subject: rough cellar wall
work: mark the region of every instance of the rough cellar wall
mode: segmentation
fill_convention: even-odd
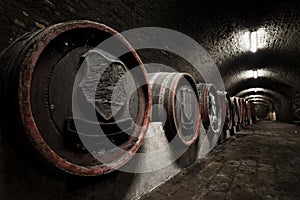
[[[106,24],[118,31],[122,31],[134,28],[146,26],[158,26],[172,28],[177,24],[174,21],[174,17],[177,13],[176,6],[176,1],[168,0],[143,0],[139,1],[131,0],[122,1],[118,0],[107,1],[101,0],[89,0],[85,1],[75,0],[43,0],[39,1],[23,0],[5,0],[0,2],[0,6],[1,18],[0,23],[1,27],[0,38],[0,44],[1,50],[19,36],[26,32],[40,29],[41,28],[56,23],[73,20],[86,19],[95,21]]]
[[[232,17],[225,18],[213,9],[215,5],[209,6],[212,9],[206,9],[204,3],[202,9],[197,8],[199,1],[191,1],[196,5],[191,5],[183,0],[88,0],[84,1],[80,0],[2,0],[0,3],[0,24],[1,28],[0,35],[0,52],[14,41],[17,37],[27,32],[36,30],[52,24],[66,21],[82,19],[87,19],[103,23],[111,27],[120,32],[126,30],[139,27],[150,26],[169,28],[177,30],[186,34],[199,41],[201,45],[211,53],[216,62],[220,65],[229,57],[235,53],[234,49],[230,49],[231,39],[230,34],[232,30],[240,28],[243,26],[248,27],[248,24],[238,25]],[[0,199],[61,199],[100,199],[105,197],[108,199],[122,197],[127,189],[126,185],[129,185],[134,175],[130,174],[123,174],[119,176],[117,172],[95,179],[87,179],[67,178],[67,182],[58,174],[52,175],[48,175],[42,167],[38,165],[31,154],[25,155],[28,152],[23,151],[22,147],[14,144],[14,138],[7,139],[12,134],[11,130],[6,130],[0,129]],[[174,56],[165,53],[148,51],[140,54],[144,63],[152,61],[161,62],[176,68],[181,71],[185,70],[186,63],[182,60],[178,59],[174,59]],[[99,190],[101,180],[111,183],[105,187],[101,186],[101,190]],[[112,196],[104,196],[110,189]],[[227,39],[225,45],[220,41],[224,39]],[[223,29],[224,23],[229,28]],[[222,11],[222,5],[218,7]],[[194,17],[196,13],[199,17]],[[227,52],[226,56],[223,52]]]
[[[187,22],[185,28],[179,27],[179,22],[189,14],[187,10],[182,10],[182,4],[185,2],[181,0],[176,1],[172,0],[143,0],[139,1],[133,0],[88,0],[84,1],[76,0],[73,1],[69,0],[45,0],[41,1],[19,0],[5,0],[0,2],[0,12],[4,14],[1,16],[0,25],[2,28],[0,32],[0,52],[4,49],[18,37],[27,32],[34,31],[53,24],[73,20],[90,20],[105,24],[120,32],[134,28],[145,27],[161,27],[179,31],[188,35],[190,30],[188,28],[193,21]],[[144,63],[153,62],[160,63],[173,67],[179,71],[186,71],[188,64],[185,60],[165,52],[148,50],[141,50],[138,52]],[[198,80],[202,78],[196,75]],[[192,70],[187,72],[193,73]]]
[[[176,1],[170,0],[145,0],[137,1],[133,0],[123,1],[118,0],[110,1],[89,0],[85,2],[77,0],[49,0],[32,2],[32,0],[5,0],[0,2],[0,23],[1,27],[0,36],[0,50],[2,51],[18,37],[27,32],[34,31],[49,25],[70,20],[87,19],[103,23],[115,29],[119,32],[133,28],[148,26],[156,26],[176,29],[176,16],[178,15]],[[0,200],[23,199],[75,199],[79,200],[88,199],[120,199],[125,196],[134,178],[138,180],[139,175],[116,172],[96,178],[77,178],[68,176],[66,177],[61,174],[53,173],[38,162],[32,153],[25,148],[22,140],[18,142],[13,129],[4,130],[0,128]],[[171,66],[181,66],[179,61],[175,59],[168,59],[168,55],[164,54],[158,54],[163,56],[156,61],[159,63],[161,59],[166,64],[170,63]],[[157,58],[158,53],[146,52],[142,58],[144,62],[150,61],[153,56]]]

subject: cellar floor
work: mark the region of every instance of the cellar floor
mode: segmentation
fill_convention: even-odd
[[[261,121],[249,128],[238,133],[217,147],[205,158],[198,161],[181,172],[177,175],[142,198],[143,200],[176,199],[210,199],[228,199],[232,200],[249,199],[300,199],[300,126],[279,122]]]

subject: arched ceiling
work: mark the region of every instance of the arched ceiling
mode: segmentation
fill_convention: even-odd
[[[276,92],[276,91],[264,88],[249,88],[251,89],[246,89],[239,92],[240,93],[235,94],[235,96],[244,97],[246,97],[252,95],[263,95],[267,97],[271,98],[278,102],[281,102],[282,100],[282,99],[286,98],[285,96],[280,93]]]
[[[218,66],[224,81],[225,87],[231,95],[247,97],[254,95],[261,95],[259,100],[267,101],[279,105],[288,105],[292,102],[298,102],[300,86],[300,1],[286,0],[288,1],[257,1],[259,0],[245,1],[204,1],[200,4],[192,0],[191,4],[187,3],[183,3],[183,8],[190,14],[183,17],[181,25],[191,36],[196,38],[208,51]],[[257,40],[257,51],[251,52],[251,32],[256,32]],[[287,112],[291,112],[289,107],[283,107]],[[257,77],[253,74],[256,73]]]
[[[244,78],[246,79],[241,79],[233,84],[229,83],[226,88],[229,90],[230,94],[233,95],[238,93],[242,91],[243,90],[257,88],[263,88],[277,92],[282,94],[288,98],[291,98],[291,88],[289,85],[279,82],[275,79],[264,78],[254,79],[250,79]]]
[[[269,97],[265,95],[250,95],[245,97],[244,96],[245,100],[249,101],[253,100],[251,101],[260,100],[262,99],[265,100],[269,102],[273,105],[277,104],[278,102],[272,98]]]
[[[81,1],[65,1],[51,0],[52,4],[47,1],[36,1],[33,5],[30,0],[3,0],[0,4],[0,9],[4,14],[0,22],[2,29],[0,33],[0,48],[3,49],[20,35],[28,31],[36,30],[55,23],[77,19],[87,19],[106,24],[119,31],[142,27],[160,27],[173,29],[183,33],[194,39],[205,48],[217,65],[224,81],[226,89],[232,96],[256,88],[262,88],[266,91],[264,95],[283,105],[291,102],[300,108],[300,0],[263,0],[230,0],[226,1],[208,0],[141,0],[115,1],[93,0],[82,3]],[[156,58],[167,61],[166,65],[187,68],[183,63],[172,56],[162,52],[150,53],[141,57],[144,63],[151,62]],[[257,40],[257,52],[251,52],[251,32],[256,32]],[[258,72],[258,78],[253,78],[253,70]],[[280,109],[290,112],[288,107]],[[254,94],[247,93],[245,96]]]
[[[271,105],[270,102],[263,100],[257,100],[253,101],[249,101],[255,105],[262,105],[266,108],[270,109],[272,107],[272,103]]]
[[[267,100],[271,102],[273,106],[279,106],[283,103],[288,101],[288,100],[285,96],[280,93],[276,92],[276,91],[264,88],[249,88],[251,89],[246,89],[241,91],[234,96],[237,96],[242,97],[249,100],[252,100],[257,98],[261,98]]]
[[[194,16],[193,22],[198,25],[192,27],[189,34],[197,38],[199,42],[207,48],[212,57],[216,62],[222,75],[226,88],[232,96],[246,90],[252,90],[252,94],[246,94],[245,97],[258,94],[252,89],[259,88],[263,88],[265,92],[263,99],[274,98],[273,103],[282,106],[278,109],[285,114],[281,117],[287,119],[294,107],[300,107],[300,18],[300,5],[299,1],[260,1],[256,0],[248,1],[231,1],[217,2],[212,0],[208,2],[206,1],[201,6],[193,5],[194,9],[188,6],[190,13],[198,13],[198,18]],[[257,31],[257,52],[250,51],[251,41],[250,33],[254,31]],[[253,75],[257,72],[257,78]],[[200,7],[204,8],[199,11]]]
[[[190,35],[195,35],[198,39],[208,50],[217,63],[222,68],[223,66],[234,67],[235,62],[239,66],[241,62],[245,61],[250,64],[268,64],[274,61],[275,64],[284,63],[284,65],[296,63],[299,63],[300,42],[299,31],[300,20],[299,11],[300,5],[298,1],[260,1],[256,0],[248,1],[213,1],[201,1],[202,4],[196,1],[183,1],[183,8],[188,12],[188,16],[182,15],[182,20],[185,20],[185,23],[179,23],[187,30],[186,23],[191,27],[188,31]],[[247,34],[250,31],[258,31],[258,52],[255,54],[249,51],[249,38]],[[190,19],[193,23],[193,26],[189,21]],[[276,53],[276,57],[272,56]]]

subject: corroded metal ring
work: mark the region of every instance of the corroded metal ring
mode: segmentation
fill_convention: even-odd
[[[211,127],[212,131],[215,133],[219,133],[222,129],[222,122],[221,109],[219,99],[217,92],[215,88],[212,84],[206,84],[198,83],[197,85],[197,89],[200,97],[201,107],[201,111],[202,121],[205,129],[207,130]]]
[[[166,120],[163,126],[167,137],[170,141],[176,136],[178,136],[181,142],[187,145],[192,144],[197,138],[199,132],[201,116],[200,115],[200,109],[196,87],[196,85],[191,75],[184,73],[172,73],[162,72],[158,73],[149,73],[148,75],[152,90],[153,102],[152,100],[153,106],[151,121],[162,121]]]

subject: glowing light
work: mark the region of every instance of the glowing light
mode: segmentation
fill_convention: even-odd
[[[253,32],[251,32],[250,35],[250,51],[254,53],[255,52],[257,51],[257,43],[258,45],[257,36],[257,32],[255,31]]]
[[[242,30],[236,34],[240,35],[239,36],[239,40],[238,40],[241,52],[242,51],[248,51],[255,52],[259,49],[262,49],[267,47],[268,43],[272,38],[265,28],[259,28],[254,31],[244,30]]]
[[[262,49],[266,47],[267,47],[268,43],[268,41],[269,41],[273,40],[269,33],[267,32],[265,28],[260,28],[258,29],[257,30],[257,49]]]
[[[253,78],[256,79],[258,78],[258,71],[257,70],[253,70]]]

